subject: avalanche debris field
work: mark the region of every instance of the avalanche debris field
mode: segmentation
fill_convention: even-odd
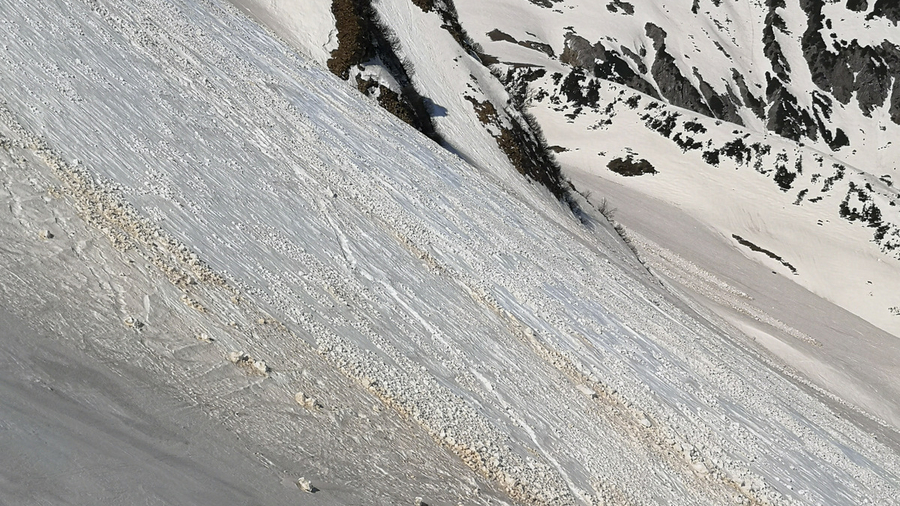
[[[226,3],[210,0],[121,2],[52,0],[35,4],[13,3],[0,11],[5,38],[0,49],[0,178],[4,206],[0,207],[0,334],[6,347],[0,371],[0,493],[11,504],[111,502],[124,503],[413,504],[417,496],[429,504],[729,504],[890,504],[900,495],[900,463],[895,430],[798,378],[718,320],[700,314],[666,290],[635,258],[608,223],[579,221],[544,190],[522,179],[481,172],[396,120]],[[315,487],[312,494],[296,486],[301,477]]]

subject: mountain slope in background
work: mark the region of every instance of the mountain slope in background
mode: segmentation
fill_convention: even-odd
[[[537,130],[517,108],[496,106],[510,94],[452,35],[430,53],[394,52],[400,61],[416,59],[416,92],[398,90],[414,111],[417,93],[431,113],[436,143],[375,106],[381,87],[352,88],[223,1],[150,1],[140,2],[48,2],[8,7],[1,14],[10,34],[0,59],[4,255],[0,267],[4,338],[12,371],[3,374],[3,449],[18,459],[1,465],[4,499],[17,504],[86,499],[203,503],[240,489],[246,501],[285,502],[303,476],[318,490],[300,500],[312,503],[463,503],[888,504],[900,491],[897,431],[785,368],[715,315],[675,295],[639,263],[611,224],[571,210],[588,203],[573,192],[565,204],[550,190],[519,175],[530,170],[509,155],[541,144]],[[379,10],[379,21],[415,31],[428,8]],[[330,22],[323,8],[314,16],[278,17],[283,27]],[[456,73],[427,74],[428,53],[438,63],[457,58]],[[322,25],[305,33],[341,39]],[[116,468],[132,487],[109,479]],[[321,58],[331,45],[306,52]]]
[[[897,96],[891,90],[898,70],[895,62],[897,29],[879,8],[869,12],[848,11],[838,4],[807,2],[788,8],[782,3],[695,2],[693,7],[612,2],[604,9],[566,1],[542,6],[524,2],[494,2],[492,14],[460,2],[463,21],[489,53],[499,56],[498,68],[508,81],[528,81],[533,109],[552,144],[560,146],[559,160],[572,172],[592,172],[608,179],[617,179],[607,168],[612,161],[647,159],[660,176],[622,183],[683,208],[726,238],[741,237],[785,259],[794,268],[780,269],[805,287],[891,333],[900,334],[897,267],[900,218],[897,189],[893,185],[897,155],[892,140],[898,137]],[[547,52],[527,51],[508,40],[537,40],[549,48]],[[820,238],[821,246],[810,247],[812,237]],[[753,224],[761,218],[770,231]],[[770,185],[754,183],[769,178]],[[824,47],[822,37],[833,41]]]

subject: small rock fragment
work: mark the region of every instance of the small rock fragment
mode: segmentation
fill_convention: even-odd
[[[271,371],[265,362],[260,360],[261,361],[253,361],[252,367],[259,373],[266,374]]]
[[[122,321],[125,326],[130,328],[141,329],[144,325],[142,322],[133,317],[129,316]]]
[[[249,361],[249,356],[241,351],[232,351],[227,356],[229,361],[235,364],[238,364]]]
[[[295,401],[300,405],[309,410],[314,410],[321,409],[322,405],[316,398],[308,396],[302,392],[297,392],[295,396]]]
[[[598,396],[594,390],[587,386],[582,384],[580,384],[575,387],[580,391],[580,392],[588,396],[592,399],[596,399]]]
[[[207,312],[204,306],[194,299],[190,297],[186,294],[182,294],[180,298],[183,303],[188,306],[198,311],[203,312]]]
[[[301,476],[297,481],[297,486],[302,490],[309,493],[315,493],[317,490],[310,482],[309,480]]]
[[[425,503],[421,497],[416,497],[414,503],[415,506],[428,506],[428,505],[426,502]]]
[[[48,230],[44,229],[40,231],[39,235],[41,239],[48,240],[53,238],[54,234]]]

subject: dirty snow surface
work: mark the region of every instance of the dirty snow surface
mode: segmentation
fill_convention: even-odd
[[[581,222],[534,184],[477,170],[395,120],[233,8],[215,1],[50,1],[33,4],[7,3],[0,12],[5,37],[0,48],[0,180],[3,184],[0,335],[6,347],[0,379],[0,493],[11,504],[90,502],[206,504],[216,502],[342,504],[413,504],[417,496],[429,504],[649,504],[891,504],[900,494],[899,440],[893,428],[796,377],[712,314],[704,314],[667,292],[634,257],[607,223]],[[295,485],[301,477],[314,487],[312,494]]]

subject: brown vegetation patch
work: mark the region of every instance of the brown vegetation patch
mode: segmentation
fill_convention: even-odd
[[[411,0],[414,5],[418,7],[424,12],[431,12],[435,8],[434,0]]]
[[[497,144],[518,172],[545,186],[558,198],[572,204],[567,183],[562,177],[560,167],[552,156],[540,129],[535,121],[529,121],[528,115],[523,115],[527,129],[510,117],[510,127],[505,126],[499,119],[499,115],[494,105],[489,101],[480,102],[472,97],[466,96],[465,99],[472,103],[480,122],[486,125],[492,125],[500,129],[500,134],[494,136]]]
[[[479,102],[475,98],[468,96],[463,97],[468,101],[473,104],[473,108],[480,122],[485,125],[493,125],[500,126],[497,112],[493,104],[489,101]]]
[[[371,7],[368,2],[357,0],[332,0],[332,12],[336,20],[338,47],[332,52],[327,64],[330,71],[343,79],[349,79],[349,69],[354,65],[362,63],[374,55],[374,48],[371,37]]]
[[[615,158],[608,163],[608,168],[615,173],[625,176],[640,176],[646,174],[656,174],[657,172],[650,162],[644,159],[636,161],[629,155],[627,158]]]
[[[357,76],[357,86],[359,91],[369,96],[375,97],[381,107],[409,125],[421,130],[419,123],[416,119],[416,114],[414,110],[399,94],[383,85],[371,78],[365,80]]]

